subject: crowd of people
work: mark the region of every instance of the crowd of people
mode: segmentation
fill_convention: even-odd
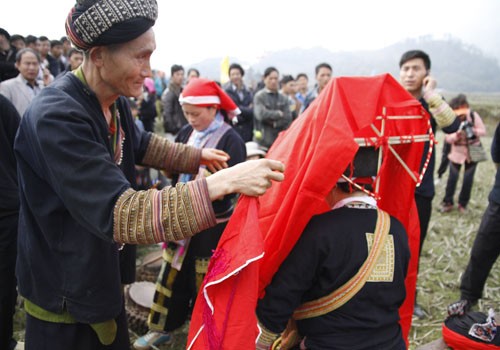
[[[262,83],[255,87],[244,84],[245,71],[240,63],[232,63],[228,70],[229,82],[222,84],[202,77],[198,69],[172,65],[169,78],[161,71],[151,69],[149,59],[156,46],[153,30],[158,11],[155,0],[141,1],[117,19],[93,21],[96,12],[112,17],[110,0],[77,2],[66,20],[66,35],[57,41],[43,37],[12,35],[0,27],[0,176],[1,180],[0,247],[0,349],[16,349],[12,321],[18,294],[23,298],[26,315],[26,349],[130,349],[122,286],[135,282],[136,245],[163,243],[163,261],[148,322],[149,331],[134,342],[135,349],[151,349],[171,340],[172,332],[185,323],[209,265],[210,258],[232,214],[238,195],[259,196],[284,178],[284,163],[264,157],[279,135],[305,114],[335,75],[330,63],[316,64],[314,85],[306,74],[281,74],[275,66],[264,69]],[[346,305],[318,316],[314,322],[297,321],[301,332],[296,349],[353,349],[406,349],[396,313],[406,297],[404,281],[410,256],[405,228],[394,218],[378,209],[375,199],[339,181],[325,199],[333,211],[312,218],[301,239],[269,285],[256,310],[261,331],[255,349],[269,349],[285,329],[296,305],[329,295],[338,285],[339,260],[344,249],[365,251],[354,260],[342,261],[345,277],[351,278],[371,253],[366,247],[365,232],[392,236],[392,279],[370,281]],[[463,185],[458,200],[458,211],[465,213],[470,199],[475,170],[481,159],[471,154],[487,131],[479,114],[471,109],[464,94],[448,102],[437,92],[429,55],[419,49],[403,53],[399,62],[401,86],[428,112],[433,133],[439,127],[446,135],[447,150],[441,163],[450,171],[440,210],[445,213],[454,209],[454,196],[461,166],[465,168]],[[449,316],[458,317],[466,313],[480,300],[486,279],[499,254],[500,176],[499,170],[460,287],[460,299],[448,307]],[[426,142],[420,167],[427,169],[414,194],[420,229],[420,253],[428,230],[435,191],[435,156],[425,157],[430,142]],[[494,134],[491,155],[495,164],[500,163],[500,128]],[[320,279],[304,284],[299,277],[323,268]],[[161,169],[162,185],[155,184],[149,168]],[[414,298],[414,316],[425,319],[425,312]],[[307,255],[325,255],[324,260],[304,264]],[[344,246],[345,232],[355,238]],[[348,328],[355,332],[348,337],[339,330]],[[385,219],[388,229],[374,229]],[[375,316],[367,321],[366,314],[372,309]],[[318,239],[331,249],[326,254]],[[343,227],[343,231],[330,232],[328,228]]]

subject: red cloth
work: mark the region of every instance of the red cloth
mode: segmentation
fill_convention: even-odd
[[[238,277],[232,276],[216,286],[209,281],[215,281],[208,275],[196,303],[190,327],[188,342],[189,349],[251,349],[255,344],[255,311],[256,300],[252,299],[257,291],[248,290],[249,279],[259,278],[258,292],[261,297],[272,277],[295,244],[311,217],[328,210],[325,198],[354,157],[358,147],[354,137],[367,138],[375,135],[370,126],[372,122],[380,131],[382,121],[374,118],[382,115],[384,107],[388,115],[423,115],[421,120],[385,120],[385,136],[422,135],[428,132],[428,115],[419,103],[389,74],[372,77],[342,77],[333,79],[303,114],[285,132],[281,133],[267,154],[267,158],[281,160],[285,165],[285,181],[275,184],[260,200],[259,214],[250,219],[251,212],[246,216],[241,212],[253,207],[256,199],[242,196],[215,253],[222,250],[231,256],[225,256],[225,262],[255,260],[239,271]],[[416,280],[419,239],[419,226],[414,197],[415,183],[387,148],[380,171],[379,207],[400,220],[407,230],[412,256],[406,281],[407,298],[400,311],[403,332],[406,339],[411,324]],[[414,174],[418,172],[423,150],[423,142],[393,146]],[[215,328],[224,335],[222,343],[215,347],[205,341]],[[259,252],[255,251],[244,257],[250,241],[255,249],[262,243],[265,254],[262,259],[256,259]],[[219,300],[210,318],[200,316],[214,298]],[[235,288],[231,295],[236,295],[242,299],[246,296],[248,303],[229,302],[227,288]],[[246,316],[240,326],[244,332],[231,333],[233,329],[240,329],[235,323],[242,315]],[[258,219],[261,235],[258,229],[247,230],[244,223],[253,225]],[[377,146],[386,145],[387,138],[383,137],[377,140]],[[218,256],[211,260],[211,267],[219,265]],[[239,238],[227,241],[226,236]],[[224,310],[218,313],[217,306]],[[198,332],[204,336],[195,337]]]

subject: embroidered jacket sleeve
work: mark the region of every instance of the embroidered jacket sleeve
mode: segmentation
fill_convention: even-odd
[[[459,122],[455,114],[451,108],[442,97],[440,94],[433,90],[424,93],[423,98],[427,102],[430,111],[436,122],[439,127],[443,128],[446,133],[447,131],[444,129],[452,127],[453,129],[447,132],[455,132],[459,126]]]
[[[142,160],[142,164],[148,166],[165,170],[172,173],[188,173],[193,174],[197,173],[200,164],[201,156],[201,149],[179,143],[173,143],[166,139],[155,134],[152,134],[144,156]]]
[[[36,116],[37,120],[32,123],[36,129],[23,147],[30,148],[36,161],[32,165],[46,180],[73,219],[100,238],[110,241],[114,238],[119,242],[148,244],[185,238],[216,224],[205,179],[176,187],[169,187],[162,190],[134,191],[121,169],[115,163],[107,146],[108,141],[107,134],[101,132],[102,128],[100,119],[93,116],[100,111],[82,111],[81,105],[70,100],[59,92],[51,89],[52,95],[46,98],[46,111]],[[176,151],[165,146],[163,154],[173,153],[175,158]],[[161,143],[162,139],[154,139]],[[125,139],[131,135],[125,135]]]

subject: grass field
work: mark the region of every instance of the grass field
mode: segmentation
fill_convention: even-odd
[[[410,335],[410,349],[415,349],[420,345],[428,343],[440,337],[441,325],[446,315],[446,306],[459,297],[459,285],[461,276],[465,268],[473,241],[483,213],[487,205],[487,197],[494,181],[495,165],[489,161],[478,165],[470,203],[466,214],[460,215],[456,210],[445,214],[439,213],[439,205],[444,195],[444,189],[446,185],[447,173],[436,187],[436,194],[433,204],[433,210],[428,235],[423,250],[417,287],[419,302],[427,313],[426,320],[414,320]],[[497,124],[500,120],[500,94],[471,94],[469,98],[473,109],[477,111],[484,117],[488,132],[488,136],[482,139],[485,147],[489,149],[492,134]],[[483,298],[479,303],[477,309],[484,311],[491,305],[500,313],[500,261],[496,261],[486,285]],[[188,325],[178,331],[172,344],[161,347],[161,349],[179,350],[184,349]],[[16,315],[16,337],[22,340],[24,336],[24,314],[21,308]],[[439,161],[442,142],[436,146],[437,157]],[[443,134],[438,132],[437,137],[440,142],[443,138]],[[135,339],[137,335],[131,331],[131,340]],[[139,250],[147,253],[149,248],[145,247]],[[461,185],[459,181],[456,197]]]

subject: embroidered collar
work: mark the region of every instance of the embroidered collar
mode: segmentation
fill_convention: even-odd
[[[376,200],[372,197],[368,196],[357,196],[353,197],[348,197],[341,200],[335,204],[332,208],[332,210],[338,209],[345,206],[347,207],[354,208],[374,209],[377,208],[377,204]]]

